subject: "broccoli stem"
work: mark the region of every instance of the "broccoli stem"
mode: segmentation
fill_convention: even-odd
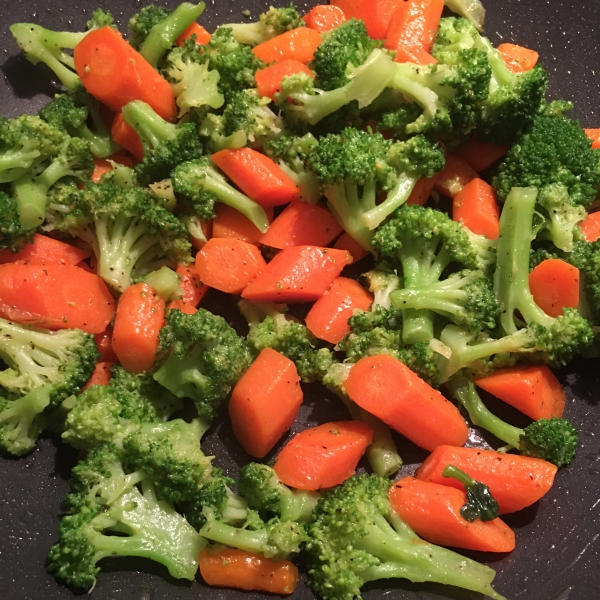
[[[26,174],[12,183],[13,198],[14,196],[18,208],[21,227],[25,230],[35,229],[43,224],[45,217],[45,213],[47,201],[46,193],[47,189],[39,185],[38,181],[35,175]]]
[[[11,402],[9,406],[0,412],[0,428],[4,429],[10,432],[10,451],[16,454],[20,454],[31,449],[35,443],[35,439],[30,438],[30,432],[35,418],[43,412],[50,403],[51,385],[45,385],[40,387],[36,388],[20,398]]]
[[[204,11],[205,7],[205,3],[201,2],[197,5],[185,2],[177,7],[172,13],[153,27],[144,41],[139,51],[142,56],[156,69],[161,56],[174,45],[176,40]]]
[[[163,119],[146,103],[139,100],[135,100],[124,106],[122,110],[123,117],[127,124],[131,126],[136,132],[140,138],[145,150],[149,151],[155,148],[163,142],[177,138],[177,126],[168,122]]]
[[[170,268],[164,266],[159,269],[150,273],[144,277],[144,282],[151,287],[162,297],[165,302],[168,302],[174,294],[178,291],[181,281],[181,276]]]
[[[94,132],[84,123],[76,131],[78,137],[85,139],[90,144],[90,149],[93,155],[100,158],[105,158],[110,156],[119,150],[121,147],[112,140],[110,129],[106,125],[100,113],[98,102],[93,98],[87,94],[83,102],[88,109],[90,117],[94,127]]]
[[[281,513],[280,517],[282,521],[290,521],[301,522],[308,521],[312,512],[321,496],[317,492],[294,490],[289,497],[283,497],[281,503]]]
[[[362,215],[361,220],[370,230],[374,230],[395,210],[405,203],[409,198],[413,190],[418,178],[402,173],[401,173],[395,186],[387,195],[386,200],[372,209]]]

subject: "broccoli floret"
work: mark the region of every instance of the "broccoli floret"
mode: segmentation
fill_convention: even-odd
[[[271,6],[267,12],[260,15],[259,22],[227,24],[223,26],[231,29],[233,36],[239,43],[254,46],[269,40],[290,30],[306,26],[295,5],[292,2],[289,6],[278,8]]]
[[[423,109],[417,102],[411,102],[392,110],[384,112],[378,120],[376,130],[382,132],[390,132],[396,137],[402,139],[408,138],[407,130],[408,126],[417,120],[423,113]]]
[[[270,158],[277,162],[280,167],[296,184],[299,190],[299,199],[315,205],[321,197],[320,185],[318,179],[307,163],[310,152],[318,145],[318,140],[310,133],[301,137],[289,136],[281,136],[264,144],[263,150]]]
[[[103,27],[108,26],[116,27],[115,24],[113,15],[109,12],[99,8],[93,11],[91,19],[88,20],[86,24],[86,30],[90,31],[91,30]]]
[[[132,101],[122,108],[122,112],[125,122],[133,128],[140,138],[144,149],[144,156],[142,160],[135,168],[136,173],[142,185],[159,181],[168,178],[172,170],[180,163],[198,158],[202,155],[202,147],[196,127],[193,123],[184,123],[176,125],[169,123],[163,119],[147,104],[141,101]]]
[[[591,148],[591,142],[577,121],[558,115],[543,114],[537,115],[527,132],[511,149],[500,165],[493,183],[500,199],[506,200],[512,188],[534,186],[538,188],[536,211],[545,217],[545,226],[553,243],[563,251],[570,252],[573,248],[574,225],[586,218],[586,209],[595,198],[600,186],[600,150]]]
[[[166,317],[166,325],[160,332],[161,347],[170,351],[164,363],[154,374],[155,379],[179,398],[191,398],[194,402],[201,418],[210,421],[221,402],[226,399],[233,387],[252,362],[252,357],[249,346],[227,323],[222,317],[214,315],[203,309],[199,309],[194,315],[187,315],[178,310],[171,310]]]
[[[320,495],[315,492],[291,489],[282,483],[272,467],[264,464],[254,463],[247,463],[240,471],[238,485],[240,493],[248,502],[250,508],[258,511],[262,515],[274,516],[279,518],[283,521],[308,521]]]
[[[172,177],[173,189],[179,195],[190,205],[190,212],[203,219],[208,220],[215,217],[214,206],[215,202],[221,202],[237,210],[249,219],[263,233],[269,228],[269,221],[263,208],[244,194],[232,186],[218,170],[210,158],[206,157],[198,160],[181,163],[173,170]]]
[[[480,0],[444,0],[445,6],[453,12],[467,19],[476,27],[478,31],[482,31],[484,24],[486,10]]]
[[[461,507],[460,512],[461,516],[467,521],[471,523],[478,518],[484,522],[496,519],[499,515],[499,505],[492,495],[488,486],[480,482],[476,481],[466,473],[457,467],[452,465],[447,465],[442,472],[443,477],[455,479],[464,485],[466,493],[467,502]]]
[[[495,574],[494,570],[448,550],[421,540],[399,517],[393,510],[388,499],[388,493],[391,483],[388,479],[373,475],[352,476],[342,485],[324,496],[317,505],[309,531],[310,541],[307,546],[313,562],[309,571],[309,585],[323,599],[351,600],[361,597],[360,588],[368,582],[393,578],[405,578],[415,582],[429,581],[451,585],[475,591],[498,600],[503,598],[490,587]]]
[[[68,512],[60,521],[58,543],[51,547],[48,556],[48,569],[59,579],[75,588],[92,589],[100,568],[96,565],[103,557],[132,556],[148,558],[164,565],[175,578],[193,580],[197,570],[198,554],[206,544],[190,524],[163,500],[158,500],[151,482],[143,473],[128,473],[124,470],[118,453],[114,447],[107,445],[90,452],[87,458],[73,469],[71,484],[72,491],[64,504]]]
[[[142,8],[139,12],[129,19],[128,26],[132,34],[129,42],[134,48],[139,49],[147,37],[154,26],[158,24],[169,16],[169,11],[162,6],[154,5],[150,4]]]
[[[374,230],[396,209],[407,201],[418,179],[423,176],[430,177],[443,168],[444,161],[443,152],[422,136],[417,136],[405,142],[393,143],[384,139],[380,133],[373,134],[348,127],[339,135],[334,134],[323,137],[309,155],[310,164],[322,185],[330,207],[346,231],[366,249],[372,250],[371,243]],[[387,192],[387,197],[382,203],[376,204],[380,190]]]
[[[322,42],[315,52],[314,58],[311,65],[316,74],[315,87],[326,91],[330,91],[342,87],[350,82],[347,73],[363,64],[373,50],[382,46],[382,42],[369,37],[367,30],[363,21],[352,18],[327,33]]]
[[[452,395],[465,409],[474,425],[488,431],[498,438],[516,449],[522,454],[546,460],[560,467],[570,464],[574,459],[578,445],[578,431],[566,420],[561,418],[541,419],[532,423],[524,429],[518,428],[510,425],[491,413],[484,404],[476,390],[473,381],[462,375],[458,375],[449,380],[448,387]]]
[[[0,249],[9,249],[13,252],[17,252],[22,249],[25,244],[33,234],[35,230],[30,230],[24,229],[21,225],[19,212],[17,203],[15,199],[0,190]]]

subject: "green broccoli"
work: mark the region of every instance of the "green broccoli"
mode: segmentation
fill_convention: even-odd
[[[473,382],[465,376],[459,374],[452,378],[448,383],[449,390],[452,395],[466,410],[473,424],[488,431],[501,440],[518,450],[521,454],[543,459],[554,464],[559,468],[570,464],[574,459],[578,445],[578,431],[566,420],[561,418],[541,419],[522,429],[510,425],[491,413],[484,404],[476,390]]]
[[[140,12],[131,17],[128,23],[128,26],[132,34],[128,42],[138,51],[154,26],[165,20],[169,16],[169,12],[165,7],[157,5],[150,4],[141,8]]]
[[[471,523],[478,518],[484,522],[496,519],[499,515],[499,505],[492,495],[488,486],[476,481],[466,473],[457,467],[452,465],[447,465],[442,472],[443,477],[452,478],[463,484],[465,489],[467,502],[461,507],[460,512],[461,516],[467,521]]]
[[[86,26],[86,30],[91,30],[103,27],[108,26],[116,27],[113,15],[109,12],[99,8],[92,11],[92,17],[87,21]]]
[[[309,586],[323,599],[351,600],[361,597],[360,589],[364,584],[382,579],[403,578],[416,582],[427,581],[441,583],[479,592],[497,600],[502,598],[490,585],[495,575],[494,570],[453,552],[421,540],[399,517],[392,509],[388,497],[391,481],[375,475],[352,476],[321,499],[313,513],[313,518],[308,530],[310,540],[307,546],[312,562],[309,572]]]
[[[0,249],[9,249],[13,252],[17,252],[22,249],[26,242],[29,242],[35,230],[29,230],[25,229],[21,226],[19,210],[16,200],[2,191],[0,191]]]

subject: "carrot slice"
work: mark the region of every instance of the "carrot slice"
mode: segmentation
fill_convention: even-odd
[[[180,298],[183,302],[191,305],[197,307],[209,289],[201,280],[195,265],[179,265],[175,271],[181,276],[180,291]]]
[[[175,299],[170,302],[167,308],[169,310],[179,310],[185,314],[191,315],[195,314],[198,310],[196,307],[188,303],[187,303],[180,299]]]
[[[94,157],[94,169],[90,179],[96,183],[100,181],[101,177],[112,170],[112,166],[108,160],[102,158]]]
[[[114,366],[115,362],[98,362],[95,366],[94,370],[90,378],[86,384],[82,389],[82,392],[86,390],[95,385],[108,386],[110,382],[111,376],[110,368]]]
[[[199,45],[205,45],[209,43],[211,39],[211,34],[202,26],[195,22],[190,24],[186,30],[176,39],[176,45],[182,47],[186,41],[194,35],[196,36],[195,43]]]
[[[118,113],[114,118],[111,129],[111,133],[113,140],[123,148],[132,154],[137,160],[142,160],[144,156],[144,150],[140,138],[132,127],[126,123],[122,114],[123,113]]]
[[[546,365],[537,365],[533,366],[519,366],[501,369],[488,376],[475,378],[476,385],[535,420],[562,417],[565,408],[566,398],[563,388],[557,378]]]
[[[452,218],[462,224],[473,233],[485,236],[492,240],[497,239],[499,234],[499,218],[500,212],[492,186],[481,179],[475,178],[468,183],[454,196]]]
[[[312,61],[314,57],[314,53],[322,41],[320,34],[316,31],[307,27],[300,27],[286,32],[259,44],[252,49],[254,55],[266,63],[276,63],[289,59],[298,61],[301,63],[306,64]]]
[[[600,148],[600,128],[588,128],[584,130],[588,138],[592,140],[592,148],[595,149]]]
[[[118,359],[112,347],[113,328],[109,326],[102,332],[95,335],[94,339],[102,362],[118,363]]]
[[[534,268],[529,275],[530,290],[537,305],[550,316],[557,317],[562,314],[564,308],[576,308],[579,304],[579,287],[580,276],[579,269],[562,260],[550,258],[543,261]]]
[[[582,231],[584,237],[586,241],[591,242],[597,241],[600,237],[600,212],[596,212],[588,215],[584,221],[579,224]]]
[[[138,283],[127,288],[120,297],[117,308],[113,332],[112,345],[121,365],[128,371],[136,373],[151,369],[154,363],[159,341],[159,333],[164,323],[165,302],[157,292],[145,283]]]
[[[268,97],[274,99],[275,94],[281,91],[281,84],[283,79],[288,76],[301,73],[304,73],[314,79],[314,73],[304,64],[298,60],[286,59],[259,70],[255,74],[255,78],[259,95]]]
[[[329,289],[313,306],[306,317],[306,326],[316,337],[336,345],[350,330],[348,320],[354,313],[356,309],[368,311],[373,301],[373,296],[356,281],[343,277],[338,277],[332,284]]]
[[[265,268],[266,264],[260,252],[255,245],[233,238],[216,238],[212,237],[196,255],[196,268],[201,281],[206,285],[226,293],[235,294],[241,293],[256,276]]]
[[[170,85],[122,36],[116,29],[106,26],[89,32],[74,49],[74,66],[86,90],[114,111],[119,113],[123,106],[134,100],[142,100],[151,106],[163,119],[170,120],[176,117],[177,111],[173,92]]]
[[[435,190],[442,194],[452,198],[468,183],[472,180],[478,177],[477,172],[463,159],[454,153],[447,156],[444,168],[438,175],[434,186]]]
[[[416,444],[430,451],[441,445],[447,444],[461,446],[468,440],[468,428],[457,408],[438,391],[434,389],[401,362],[392,356],[383,354],[360,359],[352,368],[344,386],[349,397],[364,410],[374,415]]]
[[[508,146],[500,145],[485,141],[481,141],[471,136],[468,140],[455,151],[455,154],[464,159],[476,172],[480,173],[491,166],[505,155],[509,150]]]
[[[206,548],[201,551],[199,558],[199,565],[201,576],[208,585],[218,587],[228,587],[246,590],[253,590],[282,595],[293,593],[299,581],[298,569],[292,562],[284,560],[278,561],[256,554],[233,548],[220,547],[216,548]]]
[[[344,13],[339,7],[331,5],[318,5],[314,7],[305,15],[302,18],[308,28],[314,29],[320,33],[324,33],[333,29],[347,21],[347,19]]]
[[[295,201],[290,203],[272,223],[267,232],[259,238],[261,244],[280,249],[291,246],[305,245],[326,246],[336,238],[343,230],[336,218],[326,209],[318,205],[314,205],[299,201]]]
[[[511,552],[515,547],[515,535],[512,529],[499,518],[485,522],[478,519],[470,523],[461,516],[460,510],[467,500],[465,492],[451,487],[419,480],[412,477],[404,477],[390,489],[389,498],[393,508],[403,521],[421,537],[434,544],[485,552]]]
[[[544,460],[512,454],[502,454],[494,451],[471,448],[461,448],[449,446],[439,446],[423,463],[415,475],[417,479],[454,487],[464,491],[464,486],[455,479],[442,477],[442,472],[447,465],[453,465],[464,471],[474,479],[488,486],[499,505],[501,514],[518,511],[534,503],[547,493],[552,486],[557,470],[556,466]]]
[[[88,333],[99,333],[105,330],[115,314],[114,300],[104,281],[96,275],[76,266],[60,264],[38,264],[20,261],[0,265],[0,316],[14,322],[40,326],[55,330],[71,328],[78,328]]]
[[[0,250],[0,264],[9,263],[20,261],[25,261],[38,264],[51,264],[76,265],[90,256],[91,252],[82,249],[38,233],[36,233],[33,238],[32,243],[27,243],[23,249],[17,253],[13,253],[7,249]]]
[[[369,252],[365,249],[347,233],[345,231],[338,239],[333,246],[333,248],[347,251],[351,255],[352,263],[357,262],[369,255]]]
[[[243,214],[231,207],[222,203],[217,203],[215,206],[216,217],[212,220],[212,236],[216,238],[235,238],[253,244],[258,244],[261,234],[260,230]],[[273,208],[266,208],[265,211],[269,220],[273,220]]]
[[[273,467],[281,481],[291,487],[304,490],[318,490],[341,484],[354,474],[358,463],[372,439],[373,431],[361,421],[341,421],[323,424],[296,434],[281,451],[276,460]]]
[[[273,349],[265,348],[245,373],[234,388],[229,405],[229,413],[234,434],[246,452],[254,457],[263,458],[275,445],[282,436],[293,424],[303,399],[303,394],[300,384],[300,379],[295,365],[292,361]]]
[[[375,39],[385,40],[390,21],[394,12],[406,1],[404,0],[372,0],[368,2],[364,0],[332,0],[331,4],[340,8],[344,13],[347,19],[355,18],[363,20],[367,29],[369,36]]]
[[[506,66],[511,72],[520,73],[531,70],[536,64],[539,58],[539,53],[533,50],[517,45],[510,43],[504,43],[499,45],[497,49]]]
[[[436,64],[438,62],[436,58],[421,48],[414,46],[407,46],[399,45],[396,50],[396,54],[393,61],[400,63],[412,63],[422,65]]]
[[[430,178],[420,178],[417,182],[407,201],[407,205],[417,204],[421,206],[425,205],[431,194],[434,188],[437,177],[437,174]]]
[[[281,303],[290,303],[313,302],[319,299],[329,287],[345,266],[351,262],[351,257],[347,251],[311,246],[296,246],[286,248],[279,253],[242,292],[242,297],[254,301],[269,301]]]

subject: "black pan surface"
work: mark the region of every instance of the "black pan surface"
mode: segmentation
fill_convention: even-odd
[[[511,555],[491,558],[473,553],[473,557],[497,568],[496,589],[512,600],[592,600],[600,597],[600,363],[598,359],[576,362],[558,374],[566,388],[568,401],[566,415],[581,431],[581,446],[574,464],[560,472],[552,491],[538,504],[505,519],[517,531],[517,548]],[[73,451],[53,440],[44,438],[32,454],[19,460],[0,458],[0,600],[70,600],[77,595],[56,583],[45,571],[44,562],[48,547],[56,540],[60,503],[67,491],[67,478],[75,459]],[[576,106],[573,114],[587,127],[600,127],[600,48],[600,0],[486,0],[486,32],[495,44],[506,41],[537,49],[551,77],[550,97],[572,100]],[[0,81],[0,115],[15,116],[22,112],[35,113],[56,90],[47,70],[31,65],[19,54],[7,28],[13,22],[32,21],[53,29],[81,30],[94,7],[111,10],[123,30],[129,17],[146,3],[142,0],[1,0],[0,5],[0,67],[4,76]],[[163,568],[145,560],[106,560],[90,600],[258,600],[262,595],[206,587],[201,581],[181,583],[170,579]],[[415,585],[401,581],[365,589],[367,600],[381,600],[386,597],[409,600],[432,600],[437,599],[476,600],[480,595],[438,585]],[[342,406],[321,388],[306,386],[304,403],[292,433],[328,420],[348,418]],[[236,442],[228,425],[223,422],[208,434],[203,448],[228,475],[235,476],[239,465],[249,460]],[[242,10],[250,8],[253,19],[271,3],[266,0],[207,0],[207,9],[200,21],[210,29],[221,23],[245,20]],[[406,441],[397,440],[406,464],[400,473],[409,475],[424,458],[424,453]],[[228,298],[216,293],[206,297],[205,307],[236,321],[234,306]],[[293,596],[299,600],[309,600],[315,596],[302,584]],[[482,445],[483,439],[474,431],[469,443]],[[522,424],[517,414],[504,412],[517,426]],[[318,2],[297,3],[308,8]],[[178,1],[162,2],[174,8]]]

